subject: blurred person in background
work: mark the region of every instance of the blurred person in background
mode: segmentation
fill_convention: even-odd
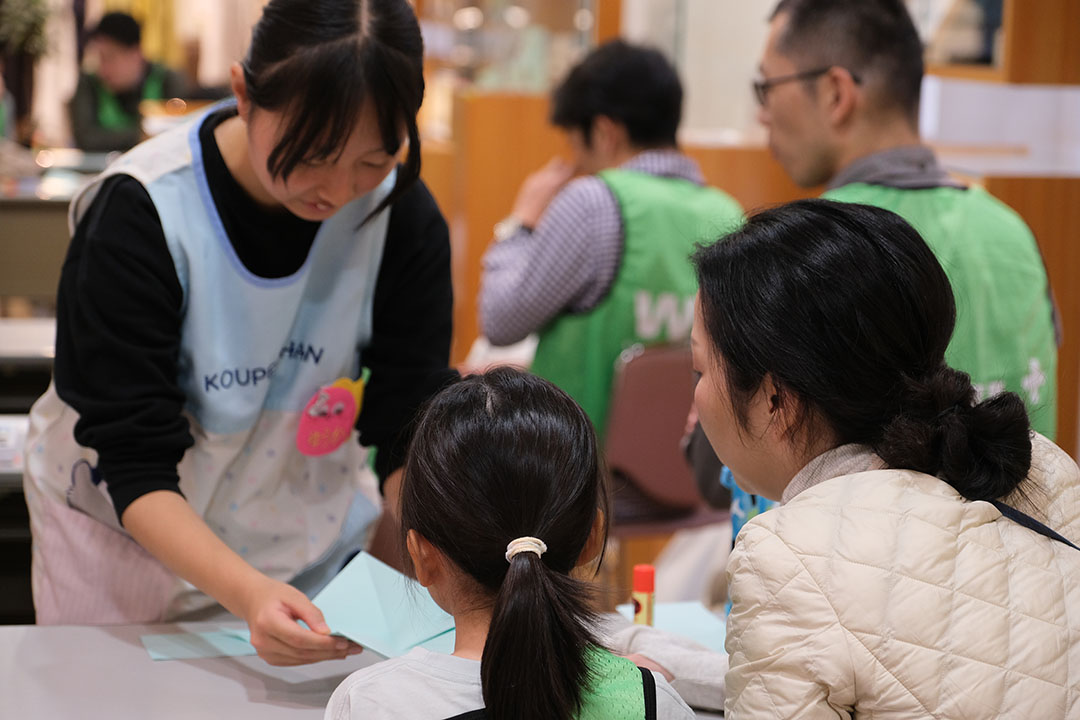
[[[16,122],[15,105],[14,97],[7,89],[3,74],[5,66],[3,52],[3,48],[0,46],[0,138],[9,140],[14,139]]]
[[[615,40],[592,51],[553,92],[552,122],[568,134],[574,162],[555,159],[523,183],[510,216],[496,227],[495,242],[485,254],[480,302],[483,333],[494,346],[510,345],[537,331],[540,339],[531,370],[559,386],[585,408],[600,437],[604,438],[616,358],[629,347],[688,340],[696,282],[687,257],[697,242],[734,228],[742,221],[742,208],[727,194],[706,186],[698,164],[677,148],[676,134],[681,120],[683,89],[676,71],[661,52]]]
[[[141,49],[141,29],[136,20],[126,13],[114,12],[105,14],[89,36],[88,51],[95,63],[95,72],[81,72],[70,107],[72,129],[76,147],[89,152],[125,151],[137,144],[143,137],[139,104],[145,100],[159,100],[186,96],[189,87],[183,75],[158,63],[148,61]]]

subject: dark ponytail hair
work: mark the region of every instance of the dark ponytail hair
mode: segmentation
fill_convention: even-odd
[[[840,442],[869,444],[890,467],[915,470],[941,477],[969,500],[992,500],[1010,495],[1026,477],[1032,461],[1029,422],[1022,400],[1014,393],[1002,393],[979,403],[968,375],[948,367],[943,358],[954,328],[956,312],[951,286],[940,264],[919,234],[898,215],[878,207],[806,199],[752,215],[745,226],[695,254],[704,324],[715,354],[723,368],[735,416],[745,430],[748,404],[768,373],[782,400],[796,409],[791,438],[800,435],[811,442],[822,423]]]
[[[583,692],[590,686],[589,653],[600,644],[593,630],[596,616],[587,584],[570,576],[587,544],[598,513],[608,518],[609,497],[594,431],[585,413],[570,397],[546,380],[508,368],[501,368],[469,377],[437,394],[421,414],[405,463],[401,495],[401,523],[403,534],[415,529],[477,583],[481,595],[493,601],[493,615],[482,657],[481,676],[487,716],[493,720],[571,720],[581,708]],[[525,551],[505,560],[508,542],[523,536],[534,536],[548,545],[543,556]]]
[[[284,113],[287,123],[279,141],[268,157],[267,168],[271,175],[286,180],[299,163],[336,157],[357,125],[364,102],[373,102],[384,149],[393,156],[401,149],[400,129],[405,128],[409,143],[408,154],[391,193],[372,214],[376,214],[399,198],[420,175],[420,141],[416,119],[424,94],[422,38],[416,16],[406,0],[270,0],[255,28],[243,69],[247,92],[254,106]]]

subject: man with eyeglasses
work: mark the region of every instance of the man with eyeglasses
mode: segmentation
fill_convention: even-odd
[[[919,140],[918,121],[923,65],[922,43],[902,0],[782,0],[774,11],[755,89],[760,106],[759,121],[768,129],[770,149],[794,181],[804,187],[826,185],[825,198],[880,206],[898,213],[915,226],[937,254],[950,279],[957,301],[956,329],[945,360],[970,374],[977,391],[985,398],[1005,390],[1018,392],[1028,405],[1033,428],[1053,440],[1056,422],[1056,332],[1046,273],[1034,236],[1016,213],[981,189],[952,180],[939,164],[933,151]]]

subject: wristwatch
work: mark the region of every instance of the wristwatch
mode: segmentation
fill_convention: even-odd
[[[527,227],[517,218],[511,215],[496,223],[493,230],[494,238],[496,242],[500,242],[513,236],[518,230],[523,229],[531,232],[531,228]]]

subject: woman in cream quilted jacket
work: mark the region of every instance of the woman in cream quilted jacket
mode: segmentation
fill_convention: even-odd
[[[706,435],[743,488],[783,503],[750,521],[739,535],[728,569],[733,606],[728,625],[727,717],[732,718],[1080,718],[1080,550],[1067,541],[1080,542],[1080,474],[1074,461],[1044,437],[1031,433],[1021,397],[1008,391],[980,401],[967,375],[944,364],[957,310],[948,280],[930,249],[906,221],[880,208],[807,200],[760,213],[738,231],[695,255],[700,287],[693,336],[695,367],[702,374],[695,397]],[[1016,387],[1037,403],[1037,391]]]

